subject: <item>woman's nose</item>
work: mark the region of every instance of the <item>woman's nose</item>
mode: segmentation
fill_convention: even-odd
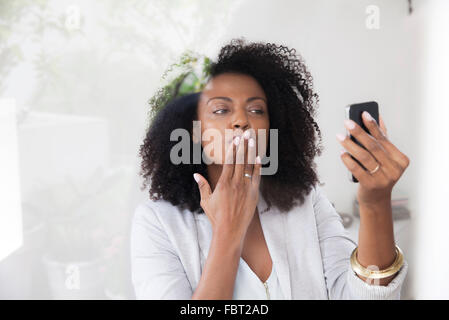
[[[233,128],[235,129],[239,129],[243,131],[244,131],[249,128],[249,124],[247,123],[243,124],[235,124]]]
[[[246,114],[245,114],[241,112],[237,114],[236,113],[234,120],[233,118],[233,123],[232,125],[233,129],[239,129],[243,131],[245,131],[249,126],[248,120]]]

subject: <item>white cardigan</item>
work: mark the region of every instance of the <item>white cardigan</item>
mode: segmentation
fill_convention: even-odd
[[[348,233],[344,228],[340,217],[319,185],[315,185],[305,199],[303,205],[297,205],[288,212],[280,212],[274,207],[268,210],[267,205],[261,194],[257,205],[263,231],[272,260],[275,265],[283,295],[287,299],[399,299],[401,288],[408,268],[406,260],[396,276],[387,286],[369,285],[355,275],[350,266],[349,257],[356,244],[350,238]],[[207,257],[212,236],[211,225],[206,215],[179,209],[168,202],[148,200],[136,207],[133,219],[131,234],[131,255],[132,279],[137,299],[190,299],[200,279],[203,267]]]

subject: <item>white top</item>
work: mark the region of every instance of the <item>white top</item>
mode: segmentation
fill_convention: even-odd
[[[402,285],[408,269],[406,261],[393,280],[387,286],[369,285],[355,275],[350,266],[350,255],[357,244],[351,238],[343,226],[341,218],[332,205],[319,185],[315,185],[305,197],[304,203],[295,206],[288,212],[280,212],[275,206],[269,209],[261,193],[257,206],[263,232],[279,283],[280,291],[285,299],[399,299]],[[147,200],[136,208],[132,223],[131,238],[131,257],[132,279],[137,299],[190,299],[200,280],[203,268],[208,255],[212,236],[212,227],[206,215],[193,213],[188,210],[181,210],[167,201],[157,201]],[[248,277],[239,267],[237,297],[250,296],[255,299],[263,289],[259,286],[260,290],[245,290],[250,287]]]
[[[283,300],[284,298],[276,272],[274,264],[273,263],[271,273],[266,281],[262,282],[259,278],[241,257],[236,277],[233,296],[233,300]]]

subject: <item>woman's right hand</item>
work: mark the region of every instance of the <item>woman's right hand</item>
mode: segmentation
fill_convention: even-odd
[[[259,156],[255,157],[256,153],[256,140],[252,137],[246,140],[243,135],[234,139],[232,146],[228,148],[226,155],[226,159],[219,179],[213,193],[207,180],[199,174],[195,173],[194,177],[198,184],[201,196],[201,200],[200,204],[210,221],[211,222],[214,235],[225,235],[230,237],[231,239],[243,241],[245,237],[246,232],[255,212],[259,197],[259,191],[261,163]],[[247,149],[248,158],[245,162],[245,149]],[[245,177],[244,173],[249,173],[252,177]],[[238,144],[235,143],[238,138]]]

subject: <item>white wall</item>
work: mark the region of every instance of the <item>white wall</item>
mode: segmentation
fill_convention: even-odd
[[[449,85],[449,40],[448,36],[449,26],[448,14],[449,10],[449,2],[441,0],[421,1],[422,9],[418,18],[424,25],[423,47],[425,48],[424,63],[421,80],[422,95],[418,112],[419,122],[415,130],[417,134],[417,149],[419,153],[416,161],[418,169],[418,175],[417,183],[413,185],[413,197],[417,210],[413,222],[413,238],[410,246],[414,247],[411,273],[413,293],[416,299],[449,299],[449,278],[447,274],[449,267],[449,234],[447,230],[449,223],[449,210],[447,204],[449,193],[448,181],[449,175],[449,127],[447,121],[449,117],[449,99],[447,92]]]
[[[22,214],[20,190],[20,182],[18,158],[18,148],[17,125],[15,115],[16,107],[14,99],[0,99],[0,175],[1,179],[0,188],[0,193],[2,196],[0,203],[0,261],[1,261],[21,246],[23,242],[22,225]]]

